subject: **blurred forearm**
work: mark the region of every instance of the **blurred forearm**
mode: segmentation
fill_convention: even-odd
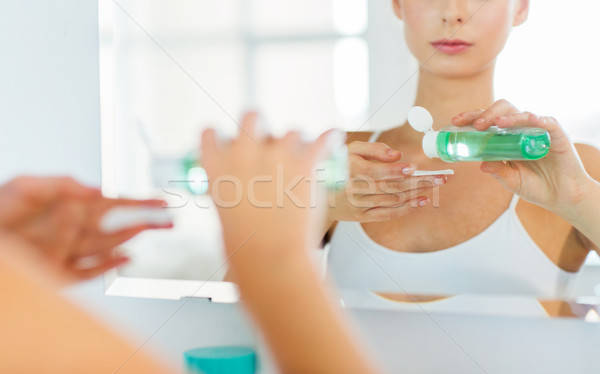
[[[236,278],[239,283],[243,301],[260,327],[283,373],[377,373],[375,366],[369,361],[356,336],[351,333],[350,324],[346,322],[341,311],[334,303],[316,268],[303,248],[287,250],[290,255],[276,259],[268,256],[245,258],[241,257],[234,260]]]
[[[43,372],[70,373],[103,373],[119,371],[121,373],[165,373],[172,372],[145,353],[137,352],[137,348],[59,296],[52,286],[52,279],[47,279],[45,271],[25,257],[13,255],[21,249],[27,250],[28,245],[17,238],[12,238],[0,233],[0,290],[5,306],[0,314],[0,352],[10,352],[10,354],[0,354],[0,373],[39,373]]]

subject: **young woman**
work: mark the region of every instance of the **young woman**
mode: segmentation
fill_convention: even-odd
[[[327,267],[340,287],[431,294],[482,293],[513,293],[552,297],[567,292],[573,273],[579,270],[591,249],[598,250],[599,238],[586,238],[586,232],[579,223],[579,210],[586,209],[586,192],[600,177],[600,151],[590,146],[572,145],[555,120],[522,113],[505,100],[494,102],[493,82],[496,60],[512,29],[526,21],[529,9],[529,0],[393,0],[394,12],[404,23],[407,44],[420,63],[418,91],[415,104],[426,108],[433,114],[435,130],[451,124],[460,126],[473,124],[480,131],[492,125],[507,126],[519,125],[544,127],[552,132],[551,154],[539,161],[531,162],[449,164],[425,157],[421,144],[423,134],[403,125],[378,133],[352,133],[348,135],[352,176],[367,175],[377,179],[377,191],[364,195],[352,184],[336,199],[336,206],[329,211],[331,246]],[[439,191],[438,201],[432,205],[429,197],[414,191],[405,194],[411,171],[401,174],[408,162],[425,170],[454,169],[455,174]],[[408,196],[420,202],[409,209],[405,203]],[[446,178],[438,177],[437,184],[445,184]]]

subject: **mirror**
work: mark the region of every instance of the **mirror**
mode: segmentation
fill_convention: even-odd
[[[560,318],[577,319],[592,323],[600,322],[600,298],[592,296],[566,299],[538,298],[526,295],[515,295],[505,294],[489,295],[481,294],[439,295],[411,294],[382,292],[362,291],[354,289],[341,291],[342,305],[346,308],[368,310],[380,310],[410,313],[422,313],[430,315],[443,314],[480,315],[504,317],[535,318],[539,319]]]
[[[134,259],[133,264],[106,275],[106,294],[139,297],[179,298],[193,296],[220,302],[236,302],[236,288],[225,280],[227,268],[216,214],[209,197],[189,192],[202,187],[197,176],[184,173],[183,164],[194,158],[201,130],[212,125],[231,135],[237,131],[237,120],[246,108],[258,108],[272,132],[278,135],[297,128],[314,135],[334,126],[349,131],[374,131],[402,125],[415,98],[419,65],[406,46],[402,22],[395,17],[391,1],[343,0],[224,0],[217,3],[206,0],[100,0],[100,41],[103,189],[108,196],[159,197],[168,200],[177,227],[172,231],[147,232],[124,246]],[[549,17],[566,12],[560,1],[547,1],[533,9],[526,24],[515,30],[500,58],[496,75],[496,97],[506,97],[518,107],[537,113],[555,115],[576,139],[600,140],[597,124],[600,118],[594,98],[600,79],[596,66],[598,50],[583,51],[574,45],[559,58],[551,53],[553,45],[545,45],[547,51],[523,60],[533,42],[539,43],[540,28],[548,35],[548,44],[563,37],[564,29],[554,28],[553,19],[573,19],[571,32],[578,35],[596,35],[587,28],[600,27],[595,20],[585,21],[581,18],[597,14],[600,6],[579,0],[568,10],[577,13],[574,17]],[[346,306],[353,308],[398,305],[404,299],[397,294],[438,295],[439,299],[428,301],[427,305],[448,305],[467,298],[469,303],[505,302],[501,298],[559,299],[578,304],[583,296],[597,297],[600,278],[600,260],[592,253],[580,272],[569,281],[556,277],[556,294],[509,286],[520,281],[503,275],[493,278],[493,287],[486,289],[469,278],[467,268],[462,274],[465,278],[450,287],[435,281],[440,274],[432,268],[404,284],[385,274],[388,270],[380,269],[380,282],[371,277],[356,277],[346,283],[334,274]],[[557,95],[547,90],[548,76],[562,92],[577,92],[582,95]],[[580,55],[577,69],[565,69],[565,75],[555,71],[571,64],[573,55]],[[325,264],[329,259],[327,250],[314,253]],[[441,310],[478,310],[451,306]],[[487,269],[476,269],[483,275]]]
[[[136,0],[115,2],[100,0],[100,42],[103,174],[103,191],[110,196],[156,196],[167,199],[177,227],[171,232],[151,232],[141,235],[125,246],[134,259],[133,264],[107,276],[107,292],[137,296],[139,287],[121,284],[161,279],[170,279],[172,288],[199,281],[216,282],[213,287],[221,287],[227,268],[222,253],[219,224],[209,198],[190,194],[190,176],[181,173],[183,163],[194,158],[201,130],[215,124],[226,133],[236,133],[238,119],[245,108],[258,107],[276,135],[310,122],[307,132],[317,134],[333,126],[350,128],[360,126],[367,118],[369,98],[369,59],[366,36],[368,7],[367,0],[337,1],[314,0],[305,2],[258,0],[227,0],[216,4],[208,0],[192,1]],[[174,292],[173,298],[187,296],[188,290]],[[156,285],[142,288],[156,290]]]

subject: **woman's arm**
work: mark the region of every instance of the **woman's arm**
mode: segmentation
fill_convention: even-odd
[[[2,299],[2,308],[0,314],[0,373],[79,373],[102,374],[115,372],[124,373],[175,373],[145,352],[138,352],[136,347],[55,293],[56,286],[46,272],[47,268],[38,266],[21,255],[36,250],[20,238],[0,232],[0,292]]]
[[[309,180],[314,175],[313,166],[326,155],[327,135],[321,136],[316,143],[309,145],[301,142],[299,134],[290,133],[282,139],[260,138],[254,134],[256,115],[250,114],[243,119],[241,137],[229,143],[217,143],[212,129],[204,133],[202,145],[202,158],[211,182],[211,189],[223,226],[225,245],[232,272],[239,286],[242,299],[264,335],[283,373],[375,373],[375,367],[352,332],[342,312],[336,305],[328,289],[323,283],[309,255],[309,250],[318,240],[325,217],[325,207],[319,203],[326,193],[320,188],[315,196]],[[243,198],[232,208],[218,202],[234,201],[241,191]],[[282,188],[293,182],[297,182],[288,195]],[[237,182],[216,184],[219,179],[227,178]]]
[[[481,170],[495,177],[505,188],[526,200],[552,212],[567,220],[583,236],[588,247],[598,249],[600,242],[599,220],[600,192],[599,183],[593,178],[600,178],[600,171],[596,165],[600,160],[600,153],[594,147],[587,147],[585,154],[585,167],[574,145],[555,118],[542,117],[526,112],[520,112],[511,104],[501,99],[486,110],[463,113],[453,119],[453,124],[458,126],[473,125],[480,130],[484,130],[493,125],[503,128],[519,126],[529,126],[543,128],[550,134],[551,144],[549,153],[543,158],[536,161],[482,162]]]
[[[581,202],[565,213],[565,217],[578,231],[581,235],[580,238],[590,249],[594,249],[600,256],[600,184],[595,181],[591,181],[589,185],[584,189],[590,198]]]
[[[291,246],[285,249],[290,251],[290,255],[276,260],[273,256],[240,256],[236,270],[243,301],[259,326],[283,373],[358,373],[365,374],[377,372],[373,364],[339,308],[335,305],[332,295],[323,283],[310,258],[299,252],[305,252],[306,248]],[[257,250],[250,245],[247,249],[247,253]]]
[[[583,144],[575,144],[575,148],[581,159],[585,169],[590,178],[589,182],[583,187],[584,191],[582,194],[584,197],[578,206],[575,206],[573,212],[566,212],[573,217],[567,218],[578,231],[578,235],[580,239],[586,247],[594,250],[600,255],[600,182],[600,150],[594,146]]]

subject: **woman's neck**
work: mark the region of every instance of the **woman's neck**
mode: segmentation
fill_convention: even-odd
[[[490,68],[469,77],[463,78],[448,78],[432,75],[431,73],[421,70],[419,77],[419,81],[415,105],[424,107],[432,114],[434,121],[434,129],[438,129],[450,125],[453,117],[463,112],[487,108],[494,102],[493,84],[494,72],[494,67],[490,65]]]

